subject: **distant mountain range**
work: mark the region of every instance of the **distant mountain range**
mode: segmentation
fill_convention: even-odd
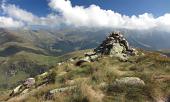
[[[10,53],[10,49],[15,49],[19,51],[24,50],[36,53],[37,52],[42,54],[55,55],[59,55],[73,51],[78,50],[84,49],[93,48],[100,42],[103,40],[108,32],[110,32],[113,30],[107,29],[102,30],[96,29],[87,29],[79,28],[81,29],[76,29],[72,28],[74,29],[54,30],[44,30],[40,29],[36,30],[17,29],[13,30],[7,29],[0,29],[0,40],[1,52],[5,53],[4,52],[6,49],[8,53]],[[143,31],[129,30],[119,29],[119,31],[122,31],[125,35],[130,44],[131,45],[136,47],[141,48],[152,50],[155,50],[170,49],[170,42],[169,37],[170,39],[170,33],[168,32],[159,31],[151,30],[147,31],[147,30]],[[14,53],[16,51],[12,51],[11,54],[12,52]]]

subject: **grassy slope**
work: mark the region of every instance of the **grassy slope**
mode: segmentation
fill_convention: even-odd
[[[101,58],[97,61],[90,63],[85,63],[80,66],[75,66],[75,62],[67,62],[59,66],[54,67],[52,70],[53,73],[57,73],[52,77],[55,81],[55,83],[45,86],[37,90],[33,88],[32,94],[30,91],[29,97],[24,97],[21,101],[19,97],[12,99],[19,99],[15,102],[36,102],[40,101],[45,100],[44,95],[50,90],[63,87],[75,85],[78,86],[74,90],[70,90],[65,92],[58,93],[53,96],[52,101],[59,102],[112,102],[154,102],[159,100],[162,98],[168,97],[170,94],[170,58],[163,57],[158,53],[141,51],[146,54],[135,57],[131,57],[128,62],[120,62],[118,59],[105,56]],[[146,85],[144,86],[140,86],[118,85],[113,85],[114,81],[118,78],[127,77],[138,77],[144,81]],[[73,53],[66,56],[80,56],[84,54],[79,53]]]
[[[29,77],[32,77],[36,75],[44,72],[45,71],[49,70],[49,67],[56,64],[60,60],[57,57],[49,56],[38,54],[22,51],[14,55],[6,57],[0,57],[0,63],[1,61],[0,70],[0,90],[16,86],[17,83]],[[11,74],[13,72],[16,74]],[[13,66],[15,67],[12,67]]]
[[[13,55],[5,57],[0,57],[0,64],[1,62],[0,69],[0,91],[3,91],[14,87],[20,83],[24,80],[29,77],[34,77],[34,76],[42,73],[49,70],[50,68],[50,67],[54,66],[59,62],[64,61],[68,59],[73,57],[82,56],[82,52],[87,52],[85,51],[77,51],[75,55],[75,51],[74,53],[69,53],[61,56],[55,57],[57,56],[50,56],[46,55],[38,54],[33,53],[24,51],[20,51]],[[21,67],[22,66],[17,63],[22,63],[20,62],[24,62],[25,66],[26,66],[25,68]],[[11,75],[9,71],[12,71],[15,70],[15,75]],[[11,66],[12,64],[16,65],[16,68],[12,69]],[[5,74],[8,73],[8,75]]]

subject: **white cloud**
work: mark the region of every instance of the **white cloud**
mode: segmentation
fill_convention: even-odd
[[[0,3],[0,5],[1,3],[0,8],[3,8],[5,5],[6,4],[6,0],[2,0]]]
[[[33,25],[48,26],[55,26],[60,24],[61,23],[61,19],[63,19],[57,16],[59,15],[49,14],[45,17],[39,17],[33,14],[32,13],[20,8],[15,5],[11,4],[4,4],[2,7],[2,9],[4,13],[5,14],[7,15],[13,19],[17,20],[15,21],[20,21],[17,23],[22,22],[24,25],[29,26]]]
[[[35,20],[39,18],[35,16],[31,13],[26,11],[27,10],[20,9],[20,8],[15,6],[15,5],[8,4],[8,6],[7,4],[4,8],[3,6],[3,11],[9,16],[14,18],[25,22],[32,23],[35,21],[37,21]]]
[[[8,15],[8,16],[20,21],[21,21],[27,25],[36,25],[41,24],[41,22],[40,18],[36,16],[33,14],[32,13],[20,8],[15,5],[12,4],[8,4],[2,7],[4,14]]]
[[[25,25],[23,23],[19,21],[15,21],[15,20],[9,17],[2,17],[4,16],[0,17],[0,27],[15,27],[13,28],[17,27],[21,27]]]
[[[162,16],[156,18],[151,14],[146,13],[136,16],[137,15],[129,16],[123,15],[119,13],[115,12],[111,10],[105,10],[96,5],[90,5],[90,6],[86,8],[82,6],[72,6],[71,1],[69,0],[50,0],[49,4],[48,4],[51,9],[53,10],[51,14],[47,14],[47,16],[43,17],[39,17],[15,5],[11,4],[6,4],[5,0],[1,3],[1,7],[3,11],[7,16],[8,17],[0,17],[7,20],[9,21],[7,22],[11,21],[11,24],[8,25],[11,26],[17,25],[15,26],[19,27],[25,25],[29,26],[33,25],[52,26],[59,26],[63,24],[70,26],[81,27],[81,26],[90,27],[116,28],[137,29],[145,30],[146,29],[152,29],[169,30],[170,26],[170,14],[166,14]],[[4,27],[8,27],[6,23],[5,25],[1,20],[1,27],[3,23]],[[16,23],[12,25],[12,23]]]
[[[8,27],[7,28],[13,27],[11,28],[23,27],[24,25],[24,23],[9,16],[0,16],[0,27],[2,28],[6,27],[4,28]],[[1,14],[4,14],[3,8],[7,7],[6,6],[6,0],[2,0],[1,2],[0,0],[0,10]]]
[[[169,28],[170,26],[170,14],[166,14],[160,17],[156,18],[154,18],[152,14],[145,13],[141,15],[137,16],[134,15],[130,17],[128,16],[122,15],[111,10],[104,10],[99,7],[100,6],[92,5],[86,8],[82,6],[77,6],[73,7],[70,0],[51,0],[49,4],[50,7],[55,11],[60,12],[66,24],[71,25],[78,26],[97,27],[119,28],[136,29],[149,29],[162,27],[165,28]]]

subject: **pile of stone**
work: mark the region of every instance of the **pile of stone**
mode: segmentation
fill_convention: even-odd
[[[108,37],[96,48],[95,48],[93,52],[89,52],[85,54],[85,57],[78,62],[77,65],[79,65],[84,62],[90,62],[95,61],[95,60],[103,55],[108,55],[112,57],[117,57],[121,60],[123,61],[127,61],[128,57],[131,56],[136,55],[137,51],[129,46],[128,42],[127,41],[124,37],[122,33],[118,32],[113,32],[111,33],[110,33]]]
[[[130,55],[135,55],[135,53],[134,49],[130,47],[127,41],[124,37],[122,33],[118,32],[113,32],[98,46],[95,50],[94,48],[94,52],[99,54],[106,55],[113,55],[117,53],[122,53]],[[121,52],[117,51],[119,50],[115,48],[118,47],[119,47]]]

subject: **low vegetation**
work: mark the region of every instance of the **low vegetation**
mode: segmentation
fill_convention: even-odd
[[[28,92],[29,97],[23,97],[23,95],[18,96],[10,99],[9,102],[44,102],[50,100],[53,102],[155,102],[168,100],[168,98],[170,95],[170,58],[166,57],[159,53],[154,52],[150,52],[139,50],[139,56],[132,57],[131,56],[127,62],[121,62],[116,58],[112,57],[104,56],[97,61],[89,63],[88,62],[84,63],[79,66],[76,66],[76,61],[67,61],[60,65],[55,66],[48,72],[51,77],[47,77],[51,80],[51,82],[38,88],[32,88],[29,93]],[[115,80],[125,77],[137,77],[144,81],[145,85],[137,85],[119,84],[115,84]],[[68,87],[74,87],[68,90],[62,91],[51,94],[50,91],[56,89]],[[36,79],[37,80],[36,84],[41,83],[42,79],[37,76]],[[76,55],[80,57],[84,54],[82,54],[80,52]],[[76,56],[73,52],[71,56]]]

